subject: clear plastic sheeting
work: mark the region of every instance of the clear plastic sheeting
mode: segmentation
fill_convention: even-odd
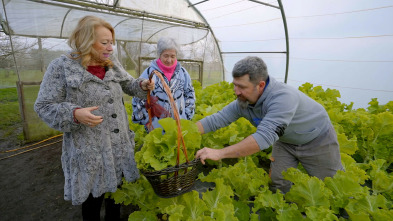
[[[209,69],[201,69],[199,75],[203,75],[205,71],[218,71],[214,75],[219,77],[211,81],[207,78],[197,77],[204,80],[207,85],[224,80],[223,75],[223,67],[219,48],[213,34],[204,20],[195,9],[189,5],[188,1],[115,1],[115,6],[113,1],[99,2],[80,0],[2,0],[0,15],[1,21],[1,38],[9,42],[7,44],[10,48],[13,41],[15,54],[4,57],[6,65],[0,64],[9,68],[13,68],[21,81],[40,81],[49,62],[60,54],[65,53],[70,50],[66,41],[81,18],[87,15],[92,15],[103,18],[115,28],[117,46],[114,53],[130,73],[138,76],[143,69],[140,65],[140,57],[148,57],[152,59],[156,57],[156,43],[160,37],[173,37],[181,46],[180,59],[193,60],[197,63],[207,63],[199,67],[209,67]],[[38,70],[42,73],[29,76],[24,70]],[[61,42],[55,39],[63,39]]]
[[[278,1],[248,0],[238,1],[240,0],[217,0],[211,1],[191,0],[189,4],[195,4],[195,6],[209,23],[209,27],[212,29],[220,48],[225,70],[225,80],[231,82],[232,78],[231,72],[233,67],[236,62],[247,56],[258,56],[263,58],[269,65],[270,73],[281,81],[284,81],[286,73],[287,53],[286,35],[282,16]]]
[[[38,119],[33,109],[33,105],[39,89],[39,85],[50,62],[62,54],[66,54],[70,51],[67,40],[79,20],[86,15],[93,15],[102,18],[111,24],[115,30],[116,43],[114,49],[114,55],[120,62],[128,73],[137,78],[153,59],[157,58],[157,40],[162,37],[173,37],[180,45],[179,61],[188,70],[193,80],[201,82],[202,86],[206,86],[223,81],[223,66],[220,51],[214,36],[204,20],[193,7],[189,7],[188,1],[122,1],[116,5],[99,2],[80,0],[2,0],[0,7],[1,28],[0,33],[1,46],[0,61],[0,88],[17,86],[25,140],[31,141],[40,139],[55,132]],[[130,102],[130,98],[126,97],[125,102]]]
[[[10,34],[14,35],[25,36],[61,37],[62,22],[69,9],[54,6],[30,1],[22,0],[10,0],[7,2],[6,0],[5,7],[6,11],[7,19],[2,11],[1,15],[2,19],[7,20],[10,29]]]
[[[103,7],[95,9],[82,7],[81,5],[61,4],[57,1],[38,1],[16,0],[10,0],[4,4],[7,14],[7,18],[2,14],[2,20],[7,20],[10,29],[12,35],[40,37],[68,38],[77,23],[79,19],[87,15],[93,15],[103,18],[114,26],[117,35],[116,40],[151,42],[156,42],[160,36],[169,36],[177,39],[180,44],[188,44],[199,40],[203,38],[207,35],[208,31],[207,27],[195,27],[199,24],[203,24],[202,19],[198,18],[198,24],[191,21],[172,19],[170,17],[154,16],[151,14],[146,14],[142,11],[137,18],[135,11],[131,11],[127,14],[128,10],[117,11],[112,8],[108,7],[106,11],[102,10]],[[188,14],[194,14],[193,19],[197,18],[196,12]],[[76,3],[79,1],[68,1]]]
[[[177,1],[171,0],[142,0],[144,1],[138,0],[123,0],[118,2],[120,7],[121,7],[143,11],[147,11],[151,13],[159,14],[164,15],[170,17],[178,18],[192,21],[204,23],[204,21],[198,13],[193,8],[188,6],[191,4],[184,0]]]
[[[203,38],[208,34],[208,29],[197,29],[188,27],[178,26],[170,24],[160,23],[138,19],[126,19],[128,20],[123,20],[117,23],[114,27],[116,31],[116,39],[120,40],[133,41],[149,42],[154,43],[158,41],[161,36],[170,36],[176,39],[179,44],[189,44],[198,41]]]

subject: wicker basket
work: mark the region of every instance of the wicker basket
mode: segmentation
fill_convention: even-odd
[[[143,175],[147,178],[149,182],[152,186],[156,194],[161,197],[166,198],[174,197],[182,194],[190,190],[194,186],[198,173],[198,169],[197,167],[200,162],[199,158],[192,161],[188,161],[187,151],[185,145],[184,139],[181,132],[180,123],[180,118],[177,111],[172,95],[169,88],[166,84],[161,74],[157,71],[153,71],[150,75],[151,80],[153,73],[157,75],[161,80],[164,86],[164,88],[170,100],[172,109],[174,113],[174,117],[177,123],[178,129],[178,137],[177,158],[177,162],[176,166],[169,167],[158,171],[141,171]],[[180,143],[184,144],[183,145],[183,153],[185,154],[186,162],[179,165]],[[148,109],[150,124],[152,119],[150,110]],[[148,98],[147,100],[150,107],[150,93],[148,93]]]
[[[145,171],[142,171],[143,175],[147,178],[149,182],[152,186],[156,194],[161,197],[166,198],[174,197],[182,194],[192,189],[195,183],[196,178],[198,174],[198,170],[197,166],[200,162],[199,159],[195,159],[187,163],[180,164],[179,166],[169,167],[165,169],[158,171],[149,172]],[[163,178],[163,175],[171,176],[167,178]],[[183,173],[181,172],[186,171]]]

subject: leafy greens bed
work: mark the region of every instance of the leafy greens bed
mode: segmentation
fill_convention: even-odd
[[[125,183],[114,193],[109,195],[117,202],[126,205],[132,204],[140,209],[129,215],[130,220],[254,220],[392,220],[393,214],[393,100],[382,106],[373,98],[367,109],[352,109],[352,103],[348,105],[339,101],[339,91],[330,89],[324,90],[319,86],[315,87],[311,84],[307,83],[298,88],[325,107],[335,127],[340,144],[342,161],[346,172],[340,171],[333,177],[322,180],[308,176],[300,166],[284,172],[284,177],[295,184],[287,194],[273,193],[268,188],[270,178],[267,174],[271,149],[233,161],[208,162],[209,166],[208,172],[198,174],[201,182],[213,182],[216,186],[200,193],[193,191],[171,198],[158,198],[144,176],[134,183]],[[192,124],[205,116],[213,114],[235,99],[232,84],[222,82],[202,89],[198,82],[194,82],[197,97],[196,114],[192,122],[181,122],[191,129],[184,129],[191,137],[184,140],[192,140],[189,144],[189,157],[202,147],[222,148],[238,142],[254,132],[255,128],[246,119],[240,119],[229,126],[202,136],[195,134],[195,128]],[[146,135],[143,126],[130,123],[130,128],[136,132],[136,146],[141,150],[135,154],[139,168],[157,170],[173,165],[173,159],[166,159],[176,153],[176,139],[167,141],[171,144],[154,150],[146,147],[158,142],[158,137],[163,137],[160,131]],[[132,113],[131,105],[127,105],[128,113]],[[172,124],[166,120],[164,124]]]

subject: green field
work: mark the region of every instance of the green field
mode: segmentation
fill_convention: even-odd
[[[33,108],[39,89],[38,85],[31,86],[27,85],[23,86],[25,117],[25,128],[26,138],[24,135],[22,130],[23,126],[22,118],[20,113],[19,106],[18,95],[16,87],[16,82],[19,80],[15,72],[11,70],[0,69],[0,99],[1,107],[0,112],[2,119],[0,122],[0,129],[1,139],[16,140],[20,143],[23,142],[30,142],[44,139],[54,135],[59,134],[59,132],[50,128],[39,119]],[[20,73],[22,81],[34,82],[38,82],[42,80],[43,74],[37,70],[21,70]],[[222,81],[222,74],[218,72],[212,72],[203,78],[203,87]],[[132,100],[132,97],[124,94],[124,102],[130,104]],[[135,70],[127,70],[133,77],[137,77]],[[189,73],[195,78],[195,73]]]
[[[8,140],[14,140],[14,142],[20,143],[24,139],[22,131],[17,129],[22,127],[22,121],[20,116],[18,99],[17,92],[16,88],[4,88],[0,90],[0,103],[1,107],[0,110],[0,114],[2,118],[0,122],[0,139],[1,143],[2,143]]]
[[[0,68],[0,88],[12,87],[16,87],[16,82],[19,81],[18,77],[15,70],[8,70]],[[19,71],[20,75],[20,80],[22,81],[26,81],[31,82],[36,81],[38,82],[42,80],[43,74],[41,71],[37,70],[21,70]]]

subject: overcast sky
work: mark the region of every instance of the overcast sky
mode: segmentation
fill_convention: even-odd
[[[377,98],[381,105],[393,100],[393,24],[393,1],[387,0],[282,0],[287,20],[290,42],[290,58],[288,80],[288,84],[297,87],[305,82],[308,82],[328,88],[338,89],[341,94],[341,101],[348,104],[352,101],[355,108],[367,107],[372,98]],[[285,36],[280,11],[272,7],[268,7],[244,0],[211,0],[197,5],[197,7],[205,17],[213,29],[216,36],[221,42],[221,49],[225,52],[244,51],[242,52],[285,51]],[[279,53],[254,53],[252,54],[225,54],[224,59],[226,63],[227,75],[226,80],[231,81],[230,73],[234,63],[243,57],[249,55],[261,56],[267,63],[270,74],[279,80],[284,82],[285,72],[285,54]],[[263,1],[274,5],[278,5],[277,1]],[[196,3],[201,0],[190,1]]]

